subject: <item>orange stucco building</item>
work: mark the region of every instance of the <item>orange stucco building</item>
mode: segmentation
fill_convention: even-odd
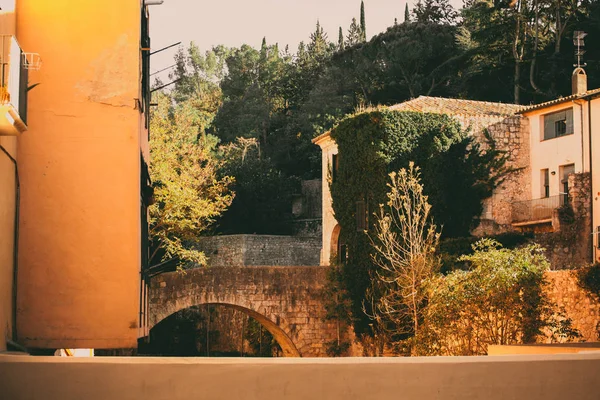
[[[15,10],[3,10],[6,15],[1,32],[15,38],[23,52],[36,52],[44,62],[41,68],[26,68],[39,60],[22,54],[28,76],[26,133],[0,136],[0,141],[17,162],[21,199],[16,201],[15,162],[0,153],[0,293],[0,331],[6,338],[29,348],[119,348],[136,347],[138,337],[145,335],[145,286],[140,275],[146,258],[145,244],[147,236],[146,209],[148,147],[149,63],[148,11],[142,0],[114,0],[92,1],[68,0],[16,0]]]

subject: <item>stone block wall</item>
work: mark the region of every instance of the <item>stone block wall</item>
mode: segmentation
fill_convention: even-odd
[[[494,141],[497,149],[507,152],[508,158],[506,166],[512,170],[495,191],[491,198],[485,200],[481,224],[472,233],[477,236],[492,235],[513,230],[512,223],[512,203],[516,201],[527,200],[531,198],[530,146],[529,139],[529,125],[527,119],[520,116],[512,116],[487,126],[487,130]],[[481,143],[485,143],[486,139],[483,132],[486,127],[482,127],[480,131],[475,131],[475,137]],[[485,149],[486,145],[481,147]]]
[[[563,206],[553,213],[552,228],[555,232],[536,234],[535,241],[541,244],[546,250],[546,254],[553,270],[578,268],[591,263],[592,235],[590,201],[591,181],[589,173],[570,174],[568,178],[569,192],[569,204]]]
[[[600,328],[600,300],[587,291],[579,287],[577,277],[574,271],[568,271],[552,271],[547,273],[546,277],[549,283],[547,294],[550,299],[560,307],[563,308],[567,317],[571,318],[574,327],[578,329],[582,335],[582,339],[588,342],[596,342],[600,340],[598,329]]]
[[[205,252],[210,266],[260,266],[264,265],[277,266],[310,266],[319,265],[319,257],[321,245],[321,237],[307,237],[264,235],[222,235],[202,238],[197,249]]]

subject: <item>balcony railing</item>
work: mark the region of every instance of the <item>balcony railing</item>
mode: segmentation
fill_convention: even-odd
[[[565,195],[558,195],[544,198],[525,201],[520,201],[512,203],[512,223],[518,223],[529,222],[547,220],[551,219],[553,211],[564,204],[565,204]]]

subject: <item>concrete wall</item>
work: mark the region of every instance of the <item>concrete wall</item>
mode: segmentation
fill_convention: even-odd
[[[199,249],[205,252],[210,266],[224,266],[228,267],[253,266],[314,266],[319,264],[319,254],[321,243],[320,237],[301,237],[266,235],[225,235],[221,236],[204,237],[200,239]]]
[[[575,343],[563,344],[559,343],[551,344],[521,345],[492,345],[488,346],[488,356],[509,355],[538,354],[561,354],[572,353],[597,352],[600,354],[600,343],[596,342],[597,343]]]
[[[13,136],[0,136],[0,144],[9,155],[0,150],[0,352],[6,350],[6,339],[14,340],[13,334],[14,306],[13,296],[14,260],[16,196],[15,166],[10,157],[17,159],[18,138]],[[14,35],[15,27],[14,0],[4,2],[0,11],[0,35]]]
[[[598,246],[600,242],[600,168],[600,98],[593,99],[589,107],[592,109],[590,114],[589,110],[584,114],[592,116],[588,121],[588,125],[591,119],[592,143],[592,152],[596,155],[592,158],[593,166],[592,165],[593,172],[592,176],[593,210],[592,223],[593,231],[597,233],[591,236],[593,237],[594,254],[595,262],[600,262],[600,250]]]
[[[60,400],[141,399],[149,400],[228,399],[266,400],[273,399],[326,399],[330,400],[377,399],[461,400],[466,399],[505,400],[559,400],[568,399],[587,400],[598,399],[598,372],[600,368],[600,354],[568,354],[540,356],[469,357],[341,359],[318,360],[310,359],[243,359],[119,358],[71,359],[64,357],[46,358],[19,356],[0,356],[0,386],[4,398],[14,400],[37,399]]]
[[[43,60],[42,69],[29,74],[30,83],[40,83],[29,95],[28,132],[20,138],[18,153],[22,185],[18,289],[18,340],[28,347],[57,348],[103,348],[134,347],[137,343],[141,254],[140,203],[140,113],[135,99],[140,98],[140,39],[141,5],[140,0],[73,1],[19,0],[16,9],[17,39],[25,52],[38,52]]]
[[[560,166],[571,164],[575,164],[575,173],[589,172],[589,158],[586,151],[588,147],[587,134],[587,113],[586,108],[572,102],[568,102],[534,111],[525,114],[530,122],[531,170],[531,199],[538,199],[542,197],[543,185],[541,177],[541,169],[550,169],[550,196],[555,196],[562,192],[562,186],[560,182],[562,178]],[[543,140],[544,124],[544,115],[571,108],[573,110],[573,134],[546,140]]]

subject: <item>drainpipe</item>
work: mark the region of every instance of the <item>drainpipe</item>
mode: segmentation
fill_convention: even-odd
[[[20,183],[17,162],[1,144],[0,149],[12,162],[15,168],[15,186],[16,190],[15,197],[15,214],[14,233],[13,256],[13,286],[12,290],[13,310],[13,314],[12,333],[13,341],[17,341],[17,286],[18,264],[18,251],[19,229],[20,207]]]
[[[592,225],[594,224],[594,202],[593,183],[592,164],[593,166],[592,157],[592,115],[591,110],[592,98],[588,98],[588,123],[589,145],[589,168],[591,184],[590,193],[590,210]],[[592,238],[591,255],[591,259],[592,263],[596,262],[595,250],[596,242],[596,238],[593,233],[597,227],[592,226]],[[597,235],[600,235],[598,232]]]

